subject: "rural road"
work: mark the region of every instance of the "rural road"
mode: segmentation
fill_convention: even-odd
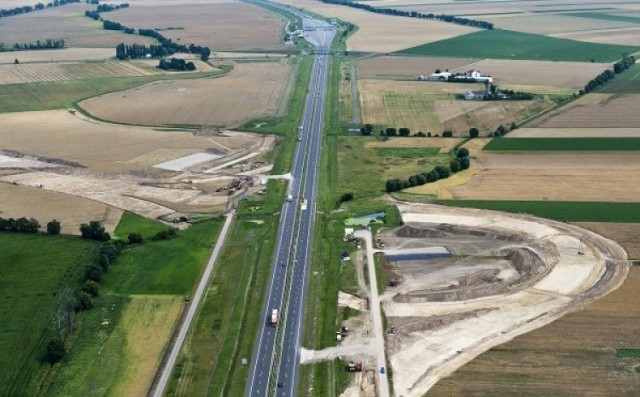
[[[370,292],[370,309],[372,317],[372,323],[374,332],[376,353],[376,361],[377,363],[376,374],[378,397],[389,397],[389,387],[387,375],[387,368],[385,354],[385,343],[382,323],[381,308],[378,292],[373,247],[372,234],[369,230],[359,230],[354,233],[355,236],[363,238],[366,242],[366,248],[368,268]],[[386,368],[383,374],[380,368]]]
[[[294,153],[289,191],[294,200],[285,203],[282,210],[274,260],[261,317],[264,323],[259,327],[245,393],[245,397],[268,396],[296,396],[300,355],[301,334],[308,268],[311,255],[313,226],[315,217],[317,174],[321,145],[325,99],[328,75],[328,52],[335,33],[333,27],[324,22],[309,18],[293,10],[286,9],[302,18],[307,38],[319,51],[314,55],[312,69],[299,133],[302,137]],[[268,318],[274,308],[280,312],[279,324],[275,328],[269,325]],[[296,203],[306,199],[306,209]]]
[[[200,281],[189,306],[185,318],[178,331],[176,340],[174,344],[170,346],[170,351],[168,357],[163,367],[159,368],[160,376],[154,388],[149,391],[148,395],[155,397],[162,397],[176,362],[177,358],[195,315],[196,311],[207,288],[216,261],[218,257],[235,214],[235,210],[232,210],[226,214],[226,219]]]

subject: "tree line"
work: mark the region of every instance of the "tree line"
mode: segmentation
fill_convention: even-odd
[[[29,50],[52,49],[60,49],[64,48],[65,44],[65,39],[59,39],[58,40],[52,39],[47,39],[43,41],[38,40],[34,43],[16,43],[10,47],[5,47],[5,43],[0,43],[0,52],[18,51]]]
[[[159,63],[158,68],[165,70],[188,71],[192,71],[197,70],[193,62],[187,62],[183,59],[171,58],[170,60],[162,59]]]
[[[38,233],[41,226],[36,219],[23,217],[17,219],[11,218],[4,218],[0,217],[0,232],[34,233]],[[46,224],[47,234],[56,235],[60,233],[61,227],[60,222],[54,219]]]
[[[614,78],[616,74],[621,73],[627,69],[632,65],[635,64],[635,57],[631,55],[628,55],[625,53],[620,61],[613,63],[613,69],[607,69],[591,80],[579,91],[579,95],[585,94],[593,90],[598,87],[603,85]]]
[[[320,0],[324,3],[342,5],[365,10],[371,12],[389,15],[409,17],[423,19],[435,20],[467,26],[475,27],[488,30],[494,29],[494,24],[486,21],[466,18],[453,15],[427,13],[423,13],[415,11],[407,11],[390,8],[379,8],[366,4],[354,2],[350,0]]]
[[[441,165],[435,167],[431,170],[423,173],[410,176],[408,179],[403,180],[398,178],[386,180],[386,191],[390,193],[402,190],[407,188],[427,184],[442,179],[447,179],[450,175],[469,168],[470,166],[469,151],[465,148],[461,148],[456,153],[455,158],[451,160],[448,167]]]
[[[32,6],[22,6],[9,9],[0,9],[0,18],[19,15],[36,11],[42,10],[46,8],[50,8],[72,3],[80,3],[82,0],[56,0],[45,4],[40,2]]]
[[[90,18],[96,20],[96,21],[101,19],[100,13],[105,12],[109,12],[120,9],[129,7],[129,3],[123,3],[117,5],[103,4],[99,5],[93,12],[89,10],[85,11],[85,16]],[[122,30],[120,29],[108,29],[111,30]]]

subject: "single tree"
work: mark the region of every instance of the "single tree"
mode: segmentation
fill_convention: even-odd
[[[469,157],[469,151],[468,149],[463,147],[463,148],[458,149],[458,150],[456,153],[456,157],[458,158],[462,158]]]
[[[129,244],[139,244],[143,242],[143,237],[141,233],[133,232],[128,234],[128,240]]]
[[[46,227],[47,229],[47,233],[51,235],[59,235],[61,230],[61,226],[60,222],[55,219],[47,223]]]
[[[477,128],[473,127],[469,129],[469,136],[472,138],[477,138],[479,135],[479,130]]]
[[[97,265],[93,264],[87,267],[85,271],[85,278],[96,282],[100,282],[103,276],[103,273],[102,268]]]
[[[96,282],[92,280],[86,280],[83,284],[81,288],[81,291],[86,293],[94,297],[98,296],[99,292],[99,284]]]

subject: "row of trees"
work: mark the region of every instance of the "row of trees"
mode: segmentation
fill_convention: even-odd
[[[188,71],[192,71],[197,70],[193,62],[188,62],[183,59],[171,58],[170,60],[162,59],[159,63],[158,68],[165,70]]]
[[[616,74],[621,73],[635,63],[635,57],[631,55],[628,55],[625,53],[620,61],[613,64],[613,69],[608,69],[601,73],[593,79],[588,82],[584,87],[584,88],[579,91],[579,95],[582,95],[592,91],[596,88],[605,84],[614,78]]]
[[[409,17],[422,19],[439,20],[445,22],[453,23],[466,26],[470,26],[490,30],[494,29],[494,24],[486,21],[466,18],[443,14],[423,13],[415,11],[408,11],[389,8],[379,8],[366,4],[354,2],[350,0],[321,0],[323,3],[344,5],[376,13],[399,16]]]
[[[0,9],[0,18],[12,16],[19,15],[49,8],[60,6],[65,4],[74,3],[80,3],[82,0],[56,0],[45,4],[40,2],[32,6],[22,6],[9,9]]]
[[[65,339],[76,327],[76,316],[79,312],[92,309],[94,305],[94,298],[99,295],[99,284],[110,267],[117,260],[123,245],[116,242],[109,242],[101,245],[95,260],[88,264],[84,270],[82,282],[79,288],[70,285],[61,290],[58,295],[58,305],[52,320],[52,337],[48,344],[44,359],[53,365],[63,359],[66,354]]]
[[[635,64],[635,57],[631,55],[624,54],[622,59],[614,64],[613,67],[614,73],[618,74],[622,72],[632,65]]]
[[[5,47],[5,43],[0,43],[0,52],[15,51],[27,50],[50,49],[60,49],[64,48],[65,44],[65,39],[54,40],[56,39],[47,39],[43,41],[38,40],[34,43],[16,43],[10,47]]]
[[[116,5],[104,4],[99,5],[93,12],[89,10],[85,11],[85,16],[95,20],[101,20],[100,13],[105,12],[109,12],[124,8],[128,8],[129,6],[128,2]],[[109,25],[113,28],[108,30],[124,30],[122,29],[116,29],[115,26],[117,25]],[[113,21],[111,24],[115,24]]]
[[[17,219],[11,218],[4,218],[0,217],[0,231],[24,233],[37,233],[41,226],[36,219],[23,217]],[[46,224],[47,234],[55,235],[59,234],[61,229],[60,222],[54,219]]]
[[[470,166],[469,151],[465,148],[461,148],[456,153],[455,158],[451,160],[448,167],[440,165],[429,171],[423,173],[410,176],[407,180],[402,180],[398,178],[386,180],[386,192],[395,192],[407,188],[437,181],[438,180],[448,178],[450,175],[469,168]]]

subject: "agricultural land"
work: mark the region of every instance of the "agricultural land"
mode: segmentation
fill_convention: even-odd
[[[303,134],[310,81],[318,67],[302,28],[299,10],[336,26],[335,50],[320,63],[329,69],[319,164],[314,230],[301,338],[300,374],[294,396],[374,397],[384,374],[392,396],[532,396],[635,395],[640,385],[639,310],[633,296],[640,282],[640,273],[633,263],[640,259],[640,65],[634,64],[596,87],[585,87],[624,56],[640,54],[640,7],[632,1],[568,0],[517,1],[397,0],[359,1],[367,6],[456,16],[493,23],[495,30],[455,23],[384,14],[318,0],[274,0],[280,4],[229,0],[129,0],[127,7],[99,12],[99,17],[135,29],[153,29],[156,38],[104,28],[103,23],[83,14],[97,9],[97,4],[73,3],[0,18],[0,358],[0,396],[151,396],[181,328],[187,331],[164,392],[166,396],[245,395],[258,330],[265,325],[262,310],[269,286],[295,150],[308,146]],[[424,81],[437,70],[455,73],[477,70],[495,83]],[[140,59],[115,59],[119,44],[162,45],[164,53],[139,53]],[[37,234],[5,231],[21,217],[34,218],[41,226]],[[195,71],[160,70],[160,56],[193,62]],[[501,89],[512,96],[466,101],[463,94]],[[64,39],[64,48],[27,50],[28,44]],[[207,47],[172,54],[166,42]],[[36,4],[23,0],[4,0],[1,9]],[[68,311],[68,331],[59,332],[62,307]],[[46,227],[53,218],[60,222],[60,235]],[[363,372],[348,372],[348,362],[363,364]],[[380,333],[374,311],[383,317]]]

